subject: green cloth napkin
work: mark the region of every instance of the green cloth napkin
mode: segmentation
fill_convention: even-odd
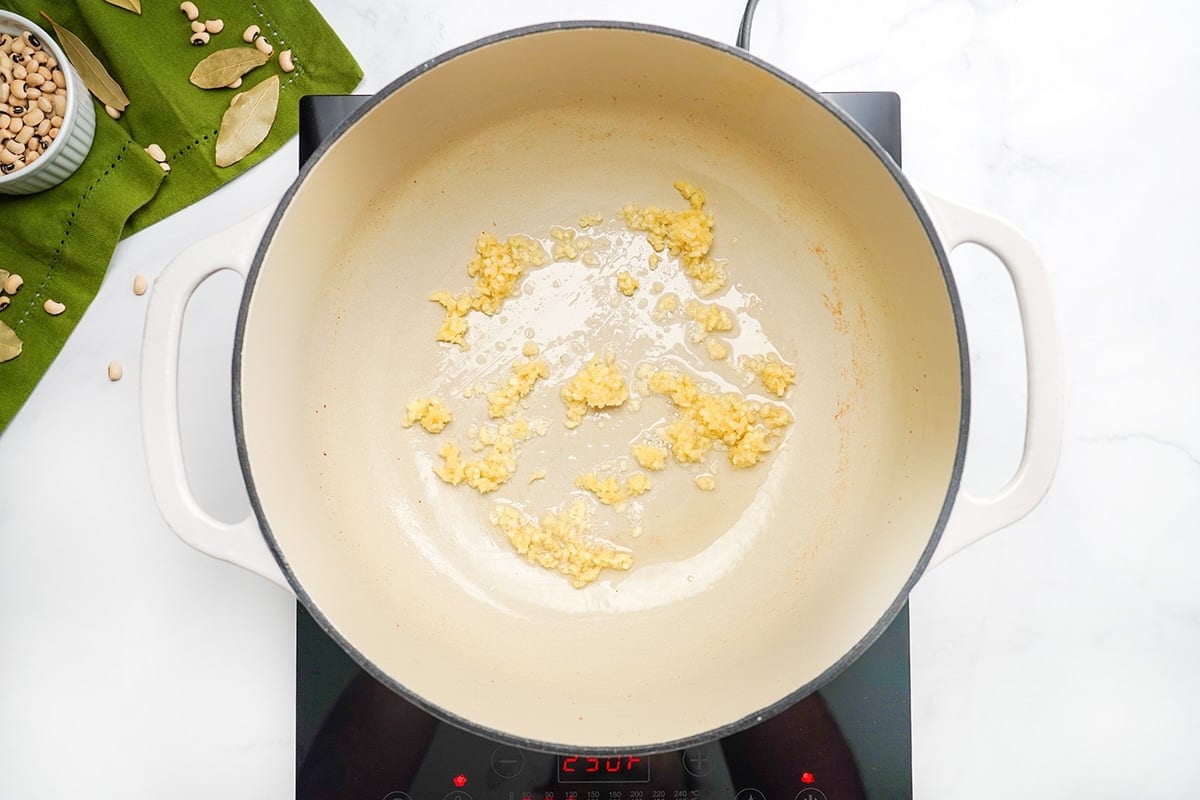
[[[202,48],[190,44],[190,24],[174,0],[144,0],[141,16],[99,0],[0,0],[0,7],[31,19],[52,33],[51,25],[38,14],[43,10],[85,42],[122,86],[131,104],[116,122],[96,103],[96,138],[86,161],[68,181],[42,193],[21,197],[0,197],[0,268],[21,274],[26,284],[0,316],[25,342],[21,356],[0,365],[0,432],[4,429],[36,385],[97,292],[117,242],[200,199],[273,153],[297,131],[299,97],[308,94],[350,93],[362,78],[360,66],[317,11],[305,0],[196,0],[202,19],[223,19],[225,29]],[[226,168],[215,167],[215,144],[221,118],[232,97],[274,74],[281,76],[281,93],[277,117],[267,140],[241,162]],[[201,90],[187,81],[197,62],[218,49],[246,45],[240,38],[245,27],[257,24],[276,51],[292,49],[297,69],[291,74],[282,73],[275,58],[247,75],[239,90]],[[143,150],[153,142],[163,147],[172,170],[168,176]],[[47,297],[63,302],[68,310],[51,318],[41,307]]]

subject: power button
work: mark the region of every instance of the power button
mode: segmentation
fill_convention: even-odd
[[[819,789],[809,787],[804,789],[796,795],[795,800],[827,800],[826,795]]]

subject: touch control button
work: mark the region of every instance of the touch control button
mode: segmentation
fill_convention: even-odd
[[[804,789],[796,795],[795,800],[827,800],[826,796],[821,790],[810,787]]]
[[[762,791],[755,788],[746,788],[737,792],[735,796],[735,800],[766,800],[765,795]]]
[[[521,751],[510,747],[501,746],[494,750],[491,757],[491,765],[494,772],[501,777],[507,779],[516,778],[524,769],[524,756]]]
[[[704,777],[711,773],[714,767],[714,759],[704,748],[692,748],[684,751],[682,757],[684,767],[687,772],[696,777]]]
[[[471,796],[467,792],[460,790],[455,790],[445,795],[444,800],[472,800]]]
[[[384,796],[381,800],[412,800],[412,798],[406,793],[402,791],[393,791]]]

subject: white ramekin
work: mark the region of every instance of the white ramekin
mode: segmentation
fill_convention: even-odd
[[[84,83],[59,46],[40,26],[25,18],[10,12],[0,10],[0,33],[19,34],[29,31],[39,37],[47,51],[53,55],[67,79],[67,106],[63,124],[57,137],[41,156],[31,165],[6,175],[0,175],[0,195],[34,194],[57,185],[74,173],[84,161],[92,144],[95,128],[95,111],[92,99]]]

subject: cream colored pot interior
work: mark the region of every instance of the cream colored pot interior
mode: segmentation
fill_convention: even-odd
[[[702,43],[644,30],[568,28],[497,41],[442,63],[390,95],[329,148],[293,198],[270,242],[249,305],[241,362],[242,410],[248,465],[265,520],[303,593],[343,639],[393,682],[446,712],[512,737],[577,747],[644,747],[702,734],[766,709],[829,670],[872,630],[902,594],[932,536],[951,481],[960,423],[960,364],[952,307],[933,247],[899,185],[860,138],[816,102],[765,70]],[[519,558],[486,516],[499,499],[542,510],[568,497],[576,474],[624,456],[649,419],[666,416],[670,407],[658,396],[566,431],[557,387],[591,355],[611,348],[629,375],[649,357],[719,374],[742,391],[732,364],[706,363],[652,318],[654,281],[684,293],[689,283],[670,262],[644,275],[633,299],[618,296],[605,270],[558,262],[529,273],[528,287],[491,320],[473,313],[470,350],[434,343],[442,309],[425,298],[434,290],[461,291],[471,285],[465,269],[480,231],[537,235],[597,210],[610,222],[627,202],[684,208],[671,183],[682,177],[704,187],[716,220],[716,255],[728,260],[731,292],[708,300],[753,311],[762,331],[745,324],[731,341],[734,358],[768,339],[799,372],[787,404],[796,418],[780,451],[752,470],[719,470],[716,492],[700,492],[682,466],[652,474],[638,539],[624,538],[610,508],[597,516],[637,558],[629,573],[608,572],[583,591]],[[469,423],[486,421],[486,401],[461,397],[464,387],[504,380],[529,331],[550,363],[552,377],[531,396],[527,417],[550,419],[550,432],[521,446],[517,476],[493,496],[442,483],[432,472],[443,440],[464,442]],[[399,426],[407,401],[431,393],[448,399],[457,419],[439,436]]]

